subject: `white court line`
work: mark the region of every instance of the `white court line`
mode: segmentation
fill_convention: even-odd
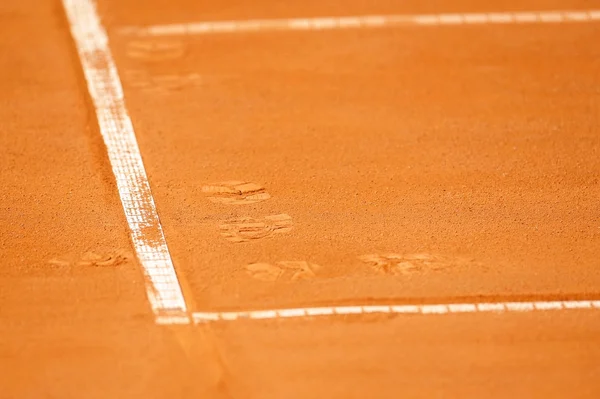
[[[473,303],[434,304],[412,305],[379,305],[322,307],[308,308],[294,308],[250,311],[228,312],[193,312],[193,319],[196,324],[210,322],[225,321],[279,319],[333,316],[375,314],[430,315],[476,313],[489,313],[493,312],[510,313],[537,312],[555,310],[600,310],[600,301],[592,300],[584,300],[580,301],[540,301],[518,302]]]
[[[506,12],[482,13],[425,14],[403,15],[377,15],[305,18],[218,21],[184,23],[144,26],[140,27],[132,26],[119,28],[119,33],[142,36],[171,36],[253,32],[264,31],[296,31],[393,27],[416,26],[467,25],[496,24],[520,24],[579,23],[600,21],[600,10],[560,10],[552,11]]]
[[[87,83],[89,92],[94,104],[100,130],[106,146],[109,159],[117,184],[118,191],[129,227],[135,251],[145,273],[147,293],[152,309],[157,317],[157,322],[179,323],[188,322],[186,304],[175,272],[156,209],[132,124],[125,105],[123,91],[118,73],[108,43],[108,39],[92,0],[62,0],[65,9]]]

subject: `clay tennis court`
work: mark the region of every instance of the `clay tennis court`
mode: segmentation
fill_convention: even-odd
[[[580,0],[475,1],[275,1],[7,0],[0,5],[0,132],[3,144],[0,160],[0,398],[340,398],[457,397],[597,398],[600,394],[600,2]]]

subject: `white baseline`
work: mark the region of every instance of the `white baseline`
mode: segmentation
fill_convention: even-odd
[[[105,143],[111,167],[116,179],[118,191],[128,224],[134,248],[146,276],[146,291],[152,308],[159,323],[166,319],[170,323],[184,323],[188,322],[186,305],[164,236],[154,202],[131,120],[126,109],[121,81],[109,47],[107,35],[99,19],[94,2],[90,0],[63,0],[63,4],[87,83],[88,89],[95,108],[100,131]]]
[[[172,36],[254,32],[267,31],[299,31],[345,29],[370,28],[383,28],[417,26],[464,25],[503,24],[531,24],[584,23],[600,21],[600,10],[560,10],[556,11],[499,12],[481,13],[465,13],[398,15],[378,15],[277,19],[241,20],[180,23],[137,27],[135,26],[123,27],[119,29],[120,33],[125,34],[143,36]]]
[[[362,315],[369,314],[436,315],[464,313],[517,312],[527,312],[559,310],[600,310],[600,300],[573,300],[571,301],[534,301],[512,302],[464,303],[437,304],[393,305],[338,306],[328,307],[312,307],[245,311],[219,312],[193,312],[193,321],[197,324],[211,322],[245,320],[281,319],[332,316]]]

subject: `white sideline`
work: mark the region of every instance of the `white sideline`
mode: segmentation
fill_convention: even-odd
[[[105,143],[111,167],[116,179],[118,191],[129,227],[134,249],[146,275],[146,291],[153,311],[159,321],[165,312],[172,318],[182,317],[187,313],[186,305],[178,279],[176,275],[155,206],[132,124],[125,105],[122,85],[109,46],[107,36],[98,16],[94,2],[90,0],[62,0],[84,73],[90,95],[94,104],[100,131]]]
[[[500,24],[532,24],[565,23],[582,23],[596,21],[600,21],[600,10],[559,10],[555,11],[499,12],[487,13],[467,13],[395,15],[378,15],[277,19],[243,20],[197,22],[142,26],[138,27],[134,26],[123,27],[118,30],[123,34],[143,36],[172,36],[271,31],[295,31],[393,27],[416,26],[465,25]]]
[[[192,316],[196,324],[210,322],[244,320],[282,319],[324,316],[377,314],[402,314],[415,315],[498,312],[529,312],[559,310],[572,310],[583,309],[600,310],[600,300],[580,300],[578,301],[545,301],[511,302],[471,303],[438,304],[406,305],[379,305],[296,308],[265,310],[230,312],[194,312]]]

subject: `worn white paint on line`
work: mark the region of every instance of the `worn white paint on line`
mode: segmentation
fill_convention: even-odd
[[[99,19],[93,0],[62,0],[65,9],[84,73],[90,95],[94,104],[100,130],[106,146],[109,159],[117,184],[119,194],[129,227],[132,240],[137,256],[144,270],[147,281],[147,294],[158,323],[185,323],[187,308],[177,276],[175,272],[156,209],[132,124],[125,105],[122,85],[109,47],[107,35]]]
[[[167,24],[138,27],[134,26],[124,27],[119,30],[123,34],[130,34],[142,36],[169,36],[198,35],[242,32],[275,31],[321,30],[415,26],[471,25],[492,24],[515,24],[534,23],[538,24],[559,23],[580,23],[596,21],[600,21],[600,10],[560,10],[556,11],[500,12],[482,13],[462,13],[395,15],[374,15],[306,18],[215,21]]]
[[[163,325],[190,324],[190,317],[186,313],[178,311],[171,315],[162,313],[156,315],[155,320],[156,324]]]
[[[537,312],[557,310],[600,310],[600,301],[588,300],[590,301],[541,301],[507,302],[430,304],[414,305],[366,305],[301,308],[275,309],[267,310],[228,312],[194,312],[192,316],[195,323],[200,323],[220,321],[301,318],[320,316],[332,316],[378,314],[432,315],[475,313],[508,313]]]

